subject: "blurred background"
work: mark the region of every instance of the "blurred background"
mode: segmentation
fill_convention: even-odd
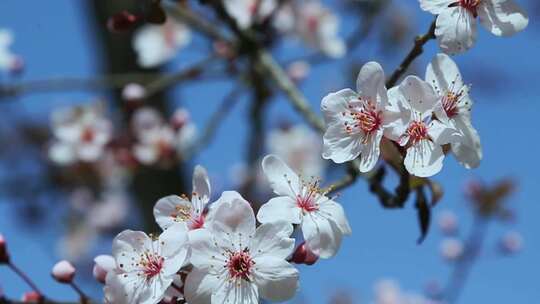
[[[202,164],[210,174],[214,199],[224,190],[237,189],[255,205],[264,203],[270,196],[258,169],[262,155],[277,152],[298,168],[323,177],[328,182],[339,179],[344,173],[343,168],[320,159],[321,141],[278,90],[270,86],[257,87],[249,64],[228,53],[227,47],[191,31],[167,62],[146,65],[134,48],[138,29],[117,33],[106,26],[110,17],[122,10],[137,7],[136,0],[41,1],[2,0],[0,4],[0,29],[11,32],[10,51],[18,57],[0,74],[0,232],[6,240],[13,262],[23,269],[49,297],[60,300],[76,300],[76,295],[70,288],[55,282],[50,275],[51,267],[62,258],[77,265],[77,283],[96,300],[102,297],[101,285],[92,278],[93,257],[110,252],[112,238],[124,228],[158,231],[152,216],[152,205],[164,195],[190,193],[193,165]],[[473,122],[481,137],[485,155],[479,168],[468,171],[452,157],[447,157],[442,172],[432,178],[444,188],[444,196],[432,210],[432,223],[425,242],[416,244],[420,231],[412,198],[403,209],[383,209],[363,179],[341,191],[339,199],[346,211],[354,235],[345,239],[337,257],[301,267],[301,289],[291,303],[429,303],[443,292],[461,264],[459,257],[477,232],[478,190],[512,182],[513,192],[506,197],[501,212],[483,218],[482,243],[459,297],[459,303],[533,303],[540,295],[536,281],[540,254],[538,189],[540,148],[538,120],[540,109],[536,79],[540,70],[538,28],[535,21],[540,12],[540,4],[534,0],[516,0],[529,13],[529,28],[511,38],[497,38],[480,27],[477,45],[465,54],[454,57],[466,82],[472,84]],[[320,101],[327,93],[351,86],[363,62],[379,61],[389,76],[411,48],[414,37],[427,31],[434,16],[421,10],[416,0],[321,1],[339,20],[339,36],[350,46],[345,55],[335,59],[314,46],[276,32],[268,33],[269,47],[308,99],[314,111],[319,114]],[[57,126],[67,110],[80,105],[106,118],[109,141],[100,157],[92,161],[70,161],[53,151],[59,140]],[[0,293],[17,300],[29,288],[6,267],[0,267]],[[150,123],[170,128],[159,133],[170,146],[156,152],[161,156],[148,156],[151,143],[143,133]],[[430,41],[407,73],[423,77],[427,64],[439,50],[436,41]],[[398,179],[390,173],[387,183],[391,189]],[[205,7],[189,2],[196,10],[205,16]]]

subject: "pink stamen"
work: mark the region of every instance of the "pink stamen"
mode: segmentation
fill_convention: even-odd
[[[232,253],[230,253],[229,259],[227,263],[228,270],[231,277],[237,279],[235,278],[240,278],[245,280],[249,280],[249,276],[251,273],[252,268],[255,264],[249,253],[249,249],[245,248],[244,250]]]
[[[416,144],[422,140],[427,139],[429,138],[428,131],[428,129],[426,125],[423,121],[415,121],[411,122],[406,132],[406,135],[408,135],[410,139],[410,141],[412,145]]]
[[[162,257],[149,252],[145,252],[145,253],[141,255],[141,259],[139,263],[139,264],[142,268],[142,271],[146,278],[148,280],[154,277],[160,273],[163,267],[164,262],[164,258]]]
[[[470,12],[475,17],[479,16],[478,15],[478,7],[481,2],[481,0],[460,0],[456,2],[455,2],[450,5],[450,7],[456,6],[460,6],[464,8]]]
[[[378,110],[374,103],[369,99],[365,99],[359,98],[360,105],[350,103],[348,106],[350,112],[342,112],[342,116],[349,116],[352,121],[344,123],[345,129],[348,134],[356,133],[360,130],[367,134],[363,141],[366,141],[369,136],[378,130],[379,130],[382,124],[382,112]]]

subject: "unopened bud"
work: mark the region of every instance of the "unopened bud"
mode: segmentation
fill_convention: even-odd
[[[38,293],[35,291],[30,291],[24,293],[21,299],[23,303],[39,303],[43,301],[43,297]]]
[[[54,265],[54,266],[52,270],[52,275],[54,279],[61,283],[65,283],[67,284],[72,282],[75,275],[76,270],[74,266],[66,260],[63,260]]]
[[[1,233],[0,236],[0,264],[8,264],[10,261],[9,252],[8,254],[7,245],[4,237]]]
[[[130,102],[134,102],[139,101],[144,99],[146,94],[146,90],[145,87],[137,83],[130,83],[125,86],[122,91],[122,98],[126,101]]]
[[[122,12],[115,14],[108,19],[107,25],[108,29],[112,32],[117,33],[125,32],[133,28],[135,24],[139,21],[139,17],[127,11],[122,11]]]
[[[464,249],[463,243],[459,239],[449,238],[450,239],[445,239],[441,244],[441,249],[440,247],[442,257],[449,261],[454,261],[458,259],[463,255]]]
[[[116,263],[113,257],[109,255],[100,255],[94,258],[94,260],[95,264],[93,268],[93,275],[95,279],[99,282],[103,284],[105,284],[107,274],[115,268],[116,264]]]
[[[291,259],[292,262],[297,264],[301,264],[312,265],[317,261],[319,257],[309,249],[305,242],[303,243],[297,247]]]
[[[438,219],[438,225],[441,230],[444,234],[451,235],[456,233],[458,229],[457,219],[456,215],[452,212],[447,210],[441,213]]]
[[[180,129],[188,123],[190,119],[190,115],[188,111],[182,108],[178,108],[174,113],[171,119],[171,124],[173,128],[177,130]]]
[[[295,61],[290,64],[287,68],[287,73],[290,78],[295,82],[299,82],[305,79],[308,75],[310,71],[310,66],[308,62],[304,61]]]
[[[500,240],[499,245],[502,252],[509,255],[518,253],[522,250],[523,244],[523,239],[520,233],[513,231],[511,232],[507,232]]]

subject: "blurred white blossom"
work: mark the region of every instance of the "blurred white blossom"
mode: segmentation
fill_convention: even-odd
[[[138,29],[134,35],[133,46],[137,54],[139,65],[146,68],[152,68],[163,64],[174,58],[180,49],[186,46],[191,40],[191,33],[188,27],[181,23],[173,22],[174,18],[167,18],[167,22],[163,25],[147,24]]]
[[[103,154],[105,146],[109,141],[112,135],[112,124],[103,114],[103,110],[100,106],[92,104],[93,105],[79,106],[56,110],[52,115],[52,130],[55,140],[49,149],[49,157],[55,162],[61,165],[68,165],[78,161],[89,162],[97,161]]]

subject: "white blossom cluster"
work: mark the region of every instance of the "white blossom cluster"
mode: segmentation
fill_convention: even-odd
[[[101,256],[96,259],[95,274],[105,281],[105,299],[107,303],[148,303],[169,302],[185,297],[188,303],[258,303],[260,298],[276,301],[283,301],[291,298],[298,288],[299,272],[290,264],[295,248],[295,241],[292,237],[294,226],[301,229],[305,243],[297,247],[321,258],[331,258],[337,253],[343,237],[351,233],[343,208],[319,188],[320,181],[315,179],[304,179],[293,171],[276,155],[267,155],[262,162],[263,170],[276,196],[263,205],[256,216],[250,204],[236,191],[225,191],[215,202],[211,202],[211,187],[206,170],[200,166],[195,167],[193,178],[193,189],[191,197],[171,195],[160,199],[154,207],[154,217],[164,232],[158,237],[150,236],[142,232],[128,230],[120,233],[113,241],[112,258]]]

